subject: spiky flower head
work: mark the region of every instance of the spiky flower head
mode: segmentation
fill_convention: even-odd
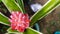
[[[16,30],[20,32],[24,32],[25,29],[29,27],[29,22],[30,22],[28,14],[24,14],[18,11],[16,12],[12,12],[12,13],[9,20],[11,23],[11,28],[14,30]]]

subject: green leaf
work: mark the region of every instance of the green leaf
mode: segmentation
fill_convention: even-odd
[[[9,25],[10,23],[8,19],[9,19],[9,18],[5,16],[0,12],[0,23],[5,25]]]
[[[13,30],[10,28],[6,31],[8,31],[8,33],[15,33],[19,31]]]
[[[42,34],[42,33],[35,30],[31,28],[27,28],[25,32],[23,33],[26,34]]]
[[[20,5],[23,10],[24,7],[23,0],[16,0],[19,5]]]
[[[4,34],[22,34],[24,33],[16,32],[9,32],[11,33],[8,32]]]
[[[20,7],[22,8],[23,12],[24,13],[25,13],[24,6],[23,0],[16,0]]]
[[[5,5],[9,11],[21,11],[22,13],[22,10],[20,6],[14,1],[16,0],[2,0],[2,1]]]
[[[7,33],[15,33],[26,34],[43,34],[37,31],[32,29],[33,28],[28,28],[25,30],[26,31],[22,33],[15,30],[12,30],[10,27],[7,31],[9,32]]]
[[[13,30],[10,28],[7,30],[9,34],[24,34],[21,32],[19,32],[15,30]]]
[[[60,0],[55,1],[57,0],[49,0],[43,7],[42,9],[37,11],[30,19],[31,21],[30,26],[34,26],[33,25],[37,20],[41,19],[45,16],[52,12],[52,10],[53,10],[58,6],[60,5]]]

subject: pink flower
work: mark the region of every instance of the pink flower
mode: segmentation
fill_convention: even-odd
[[[9,17],[12,18],[8,20],[11,22],[11,28],[14,30],[16,30],[20,32],[24,32],[25,29],[29,27],[29,23],[30,21],[28,15],[29,14],[24,14],[20,12],[12,12],[11,16]]]

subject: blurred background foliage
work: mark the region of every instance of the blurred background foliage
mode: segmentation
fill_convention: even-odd
[[[45,17],[39,21],[40,31],[44,33],[45,34],[54,34],[55,31],[59,31],[60,29],[60,6],[56,8],[53,12],[49,14]],[[49,0],[30,0],[30,2],[29,4],[28,0],[24,0],[25,6],[26,11],[27,11],[30,16],[30,17],[35,13],[31,10],[30,5],[30,4],[35,3],[38,3],[42,5],[42,6]],[[0,12],[1,12],[5,15],[9,17],[10,14],[2,2],[0,0]],[[2,24],[0,24],[0,34],[3,34],[8,31],[5,30],[8,30],[6,29],[10,27]],[[28,11],[29,11],[30,12],[28,12]]]

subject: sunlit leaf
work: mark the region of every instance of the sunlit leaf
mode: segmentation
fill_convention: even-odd
[[[30,26],[31,26],[39,19],[41,19],[48,14],[52,12],[52,10],[53,10],[58,6],[60,5],[60,0],[51,0],[49,1],[44,5],[42,9],[37,11],[30,19],[31,21]]]
[[[42,34],[42,33],[35,30],[31,28],[27,28],[25,32],[23,33],[26,34]]]
[[[21,7],[13,0],[2,0],[2,1],[5,5],[9,11],[22,11]]]

